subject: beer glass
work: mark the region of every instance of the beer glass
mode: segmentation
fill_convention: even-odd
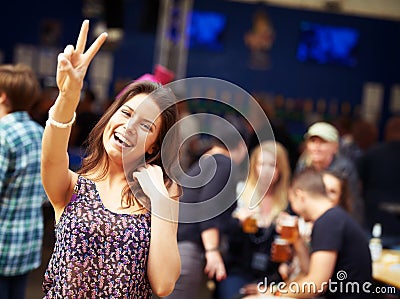
[[[272,244],[271,251],[271,259],[272,261],[280,263],[289,261],[291,258],[291,251],[290,244],[287,240],[282,238],[278,236],[274,240]]]
[[[297,224],[297,216],[289,215],[285,215],[279,220],[279,224],[281,227],[280,234],[281,238],[286,240],[290,243],[294,243],[297,238],[298,233]]]

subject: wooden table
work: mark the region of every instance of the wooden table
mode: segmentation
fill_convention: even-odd
[[[378,281],[379,281],[388,285],[394,286],[400,289],[400,250],[391,250],[385,249],[382,251],[382,255],[379,260],[373,263],[373,278]]]

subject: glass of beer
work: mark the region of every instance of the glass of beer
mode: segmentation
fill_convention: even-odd
[[[297,238],[298,233],[297,224],[297,216],[290,215],[286,215],[280,219],[279,224],[281,227],[280,234],[281,238],[286,240],[290,243],[294,243]]]
[[[291,258],[291,251],[290,244],[287,240],[282,238],[278,236],[278,237],[275,238],[271,248],[271,259],[272,261],[280,263],[289,261]]]
[[[258,229],[259,229],[257,223],[257,219],[253,216],[248,216],[242,223],[242,228],[243,232],[250,234],[254,234],[257,233]]]

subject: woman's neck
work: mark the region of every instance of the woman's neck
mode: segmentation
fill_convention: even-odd
[[[97,167],[91,170],[90,172],[83,174],[89,178],[94,181],[98,181],[107,182],[106,184],[110,186],[116,184],[114,183],[120,184],[122,180],[126,183],[127,178],[125,177],[125,173],[122,166],[121,165],[117,165],[111,162],[107,164],[107,168],[105,171],[106,163],[102,163],[100,162]]]

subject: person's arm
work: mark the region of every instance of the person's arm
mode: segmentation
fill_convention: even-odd
[[[324,293],[327,290],[329,281],[333,274],[337,258],[337,252],[333,251],[316,251],[311,255],[309,272],[305,275],[298,279],[293,281],[276,285],[273,291],[270,285],[265,286],[261,285],[258,289],[261,293],[244,297],[244,299],[255,299],[270,298],[270,295],[278,293],[280,297],[303,298],[312,298],[317,297]]]
[[[361,195],[362,193],[362,182],[359,177],[355,164],[348,162],[346,164],[348,177],[347,182],[350,192],[352,203],[352,211],[351,213],[359,223],[359,224],[363,225],[365,221],[365,208],[364,201]]]
[[[226,270],[223,259],[219,250],[220,240],[220,230],[222,220],[227,222],[226,211],[213,218],[200,223],[201,237],[205,251],[206,265],[204,269],[205,274],[210,278],[215,277],[218,282],[226,278]],[[202,171],[206,172],[215,168],[212,164],[212,159],[215,159],[216,165],[215,173],[213,175],[212,179],[203,186],[199,195],[198,203],[212,200],[215,202],[215,209],[221,209],[217,202],[225,202],[231,198],[231,197],[236,195],[235,189],[230,190],[229,186],[228,186],[231,174],[231,165],[229,160],[220,156],[214,156],[205,159]]]
[[[298,239],[294,242],[293,247],[295,254],[299,259],[300,272],[304,273],[308,273],[309,272],[310,262],[310,254],[309,249],[306,243],[302,237],[298,237]]]
[[[137,178],[144,192],[151,199],[151,210],[152,214],[151,221],[151,236],[149,254],[147,265],[147,274],[153,293],[160,297],[168,296],[173,290],[176,282],[180,274],[180,256],[177,241],[178,215],[179,213],[178,201],[173,200],[171,196],[178,194],[175,183],[171,189],[167,190],[163,182],[163,176],[161,168],[158,166],[148,165],[141,168],[133,174],[133,178]]]
[[[226,271],[225,267],[224,262],[219,249],[220,237],[219,229],[215,228],[211,228],[204,230],[201,234],[202,241],[205,251],[206,265],[204,271],[206,275],[210,278],[215,277],[218,282],[226,278]]]
[[[309,298],[319,296],[327,290],[329,281],[333,274],[337,258],[337,251],[317,251],[311,254],[310,261],[309,270],[307,274],[298,279],[291,282],[291,285],[295,285],[299,287],[299,291],[288,287],[288,285],[284,288],[279,290],[280,294],[284,297],[301,298]]]
[[[106,33],[101,34],[90,47],[86,52],[84,52],[89,28],[89,21],[84,21],[81,28],[76,47],[69,45],[65,48],[64,52],[59,54],[58,59],[56,80],[59,90],[59,94],[51,110],[49,117],[55,122],[63,124],[69,123],[73,119],[79,100],[84,78],[88,67],[91,61],[102,45],[107,37]],[[45,126],[42,142],[41,173],[43,185],[48,196],[57,214],[59,214],[68,202],[74,187],[74,175],[69,169],[69,161],[67,151],[69,138],[71,131],[71,126],[64,128],[57,127],[56,125],[50,123]]]

